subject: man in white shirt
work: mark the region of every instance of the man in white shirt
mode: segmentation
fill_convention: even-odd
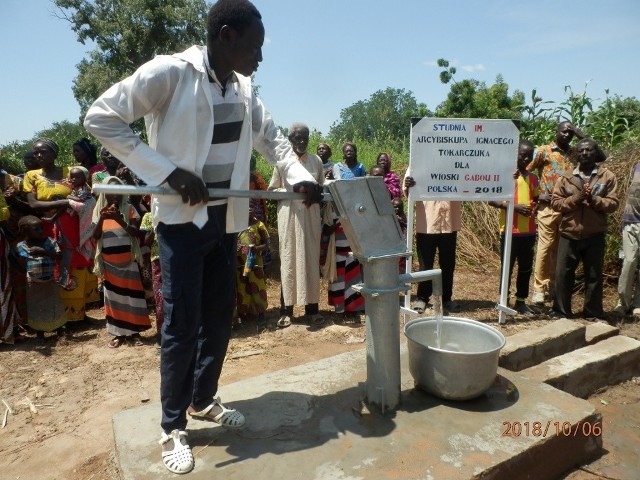
[[[461,309],[460,304],[452,299],[455,266],[456,260],[457,233],[461,230],[461,201],[416,201],[415,219],[416,225],[416,248],[420,261],[421,270],[430,270],[434,268],[435,256],[437,251],[439,266],[442,272],[442,300],[445,313],[458,313]],[[424,313],[432,294],[432,281],[426,281],[418,284],[416,299],[412,308],[420,314]],[[404,186],[404,194],[407,198],[409,189],[417,184],[411,174],[410,169],[405,173]]]
[[[235,263],[236,233],[247,228],[249,199],[240,198],[209,199],[207,188],[249,189],[251,149],[255,148],[282,172],[293,191],[306,193],[305,204],[310,205],[321,200],[321,188],[299,162],[288,141],[279,131],[260,100],[252,94],[250,75],[258,69],[265,32],[259,11],[248,0],[220,0],[210,8],[207,27],[207,47],[194,46],[183,52],[170,56],[162,55],[141,66],[134,74],[113,86],[97,99],[87,113],[84,125],[103,145],[149,185],[166,184],[181,194],[156,196],[153,201],[152,210],[159,244],[165,313],[161,345],[162,458],[165,465],[173,473],[185,473],[193,469],[194,462],[185,431],[188,417],[215,422],[230,428],[243,427],[245,420],[241,413],[225,407],[215,395],[230,336],[235,295]],[[149,144],[145,144],[130,128],[130,124],[141,117],[145,118]]]

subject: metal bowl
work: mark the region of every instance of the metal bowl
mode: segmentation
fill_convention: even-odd
[[[497,372],[499,353],[506,343],[504,336],[497,330],[480,322],[469,319],[445,316],[442,320],[440,336],[440,348],[438,348],[436,329],[437,323],[433,317],[415,319],[405,324],[404,333],[408,340],[409,367],[416,386],[438,397],[450,400],[465,400],[477,397],[487,390],[494,382]]]

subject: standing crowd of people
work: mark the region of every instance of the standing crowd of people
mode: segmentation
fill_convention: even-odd
[[[104,305],[107,330],[113,337],[108,346],[116,348],[127,338],[135,345],[142,345],[139,334],[151,326],[141,274],[144,260],[140,254],[139,228],[141,215],[148,211],[148,202],[141,199],[136,202],[124,197],[92,194],[92,186],[101,183],[135,183],[133,174],[103,147],[101,154],[102,162],[98,162],[97,147],[84,137],[73,144],[73,155],[76,165],[69,167],[57,165],[60,150],[56,142],[47,138],[39,138],[24,156],[25,172],[17,177],[2,171],[3,194],[0,200],[0,237],[2,281],[2,322],[0,326],[0,342],[11,343],[23,341],[25,328],[35,331],[37,344],[46,342],[46,334],[55,332],[59,338],[71,336],[78,325],[87,324],[95,325],[101,322],[87,316],[88,307]]]
[[[19,327],[26,325],[35,332],[39,344],[48,332],[69,337],[75,323],[96,323],[86,315],[87,305],[104,304],[107,329],[112,336],[107,346],[115,348],[128,341],[134,345],[143,345],[139,334],[151,327],[148,306],[155,311],[157,332],[161,331],[165,313],[161,259],[149,196],[92,195],[93,184],[142,184],[142,180],[103,147],[98,160],[97,149],[86,137],[75,142],[72,153],[77,165],[65,168],[56,164],[60,149],[52,139],[40,138],[24,156],[25,172],[17,177],[2,171],[1,247],[2,313],[0,340],[5,343],[23,340]],[[549,304],[551,317],[571,317],[576,268],[581,261],[585,272],[584,318],[601,321],[605,316],[602,304],[602,274],[607,216],[618,208],[616,177],[602,164],[606,157],[596,143],[567,121],[558,125],[555,142],[536,148],[530,141],[520,140],[516,162],[511,255],[508,272],[510,285],[513,268],[518,264],[513,305],[518,315],[531,316],[542,312],[536,308]],[[327,281],[328,304],[347,319],[357,317],[364,309],[364,298],[353,287],[362,281],[362,267],[354,255],[331,202],[308,205],[302,200],[277,201],[277,226],[280,256],[280,316],[275,325],[282,329],[295,322],[294,305],[304,306],[304,322],[318,327],[326,322],[319,310],[321,277]],[[268,307],[265,267],[271,260],[267,201],[258,198],[249,200],[247,228],[238,231],[237,242],[229,246],[236,260],[236,287],[229,301],[234,327],[255,320],[258,332],[267,328],[266,312]],[[461,201],[419,201],[415,210],[415,245],[422,270],[438,267],[442,270],[443,306],[448,313],[460,312],[461,304],[453,300],[457,234],[461,227]],[[342,161],[333,161],[331,146],[321,142],[314,154],[308,151],[310,127],[297,122],[290,127],[288,138],[294,159],[320,188],[334,181],[366,176],[367,172],[357,156],[357,146],[349,141],[342,146]],[[635,169],[623,211],[623,262],[616,313],[640,315],[640,288],[634,292],[635,274],[640,257],[640,208],[638,190],[640,166]],[[402,230],[406,231],[403,198],[416,183],[408,168],[401,185],[398,175],[391,170],[391,154],[381,152],[367,174],[383,177]],[[292,191],[282,166],[276,164],[268,186],[255,167],[255,156],[249,167],[251,190]],[[411,307],[420,314],[430,305],[431,282],[419,283]],[[504,251],[507,202],[488,202],[500,211],[501,259]],[[533,272],[532,302],[527,302]],[[216,168],[209,168],[218,184]]]

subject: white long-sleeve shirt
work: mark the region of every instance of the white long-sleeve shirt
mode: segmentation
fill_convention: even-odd
[[[210,150],[214,125],[212,97],[205,63],[206,47],[193,46],[185,51],[170,56],[161,55],[141,66],[134,74],[111,87],[95,101],[88,111],[84,123],[86,130],[93,134],[104,146],[149,185],[161,185],[175,168],[181,168],[202,177],[202,170]],[[299,162],[288,141],[280,132],[262,103],[252,92],[250,78],[236,73],[245,107],[245,113],[230,185],[231,189],[249,189],[249,162],[252,148],[256,149],[272,164],[278,166],[290,185],[303,181],[315,182],[313,178]],[[175,224],[192,222],[201,228],[207,221],[206,204],[191,205],[182,202],[180,195],[155,195],[151,206],[155,223]],[[228,202],[226,232],[237,232],[247,228],[249,198],[229,198]],[[148,139],[148,146],[128,126],[143,116],[145,120]]]

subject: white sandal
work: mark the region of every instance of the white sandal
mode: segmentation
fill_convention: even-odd
[[[173,439],[173,450],[162,451],[162,459],[166,468],[173,473],[180,474],[185,474],[191,471],[194,467],[194,458],[190,448],[187,442],[187,432],[174,429],[168,436],[164,431],[158,444],[163,445]],[[183,445],[182,440],[185,442]]]
[[[220,398],[217,396],[211,404],[200,411],[196,411],[190,406],[187,411],[191,417],[198,420],[211,421],[229,428],[240,428],[244,426],[245,422],[245,418],[243,414],[234,409],[228,409],[220,402]],[[214,416],[210,413],[217,404],[222,410],[219,414]]]

